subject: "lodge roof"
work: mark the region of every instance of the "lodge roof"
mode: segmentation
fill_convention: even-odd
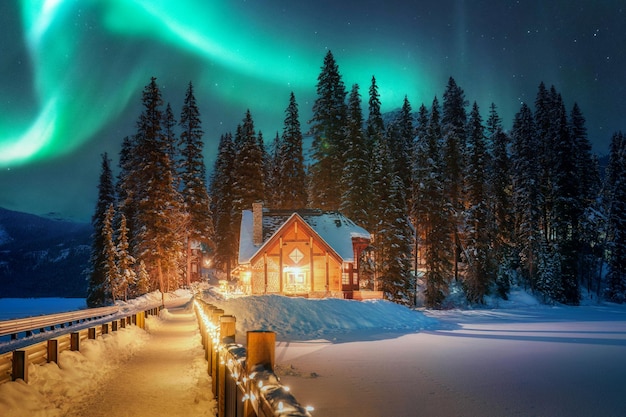
[[[297,215],[327,244],[346,262],[354,262],[354,254],[352,238],[372,239],[369,233],[339,212],[326,212],[319,210],[300,210],[296,211],[280,210],[274,210],[263,208],[263,244],[254,246],[253,239],[253,210],[244,210],[242,214],[239,253],[239,264],[249,263],[263,245],[292,217]]]

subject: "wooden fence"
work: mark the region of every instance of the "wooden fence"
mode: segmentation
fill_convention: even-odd
[[[247,331],[246,348],[235,342],[236,318],[231,315],[226,315],[224,311],[200,299],[195,299],[194,304],[206,357],[208,364],[208,371],[212,379],[212,389],[218,404],[218,417],[272,417],[277,416],[310,417],[311,407],[303,407],[296,400],[287,387],[283,386],[274,372],[275,358],[275,333],[270,331]]]
[[[90,309],[78,312],[66,313],[0,322],[0,336],[10,334],[12,339],[16,339],[19,333],[30,335],[37,331],[44,333],[48,329],[54,329],[58,325],[64,328],[73,326],[84,321],[102,318],[106,309],[113,309],[108,314],[111,318],[94,326],[74,331],[69,330],[65,333],[59,334],[55,331],[55,336],[43,341],[26,346],[0,355],[0,383],[22,379],[28,383],[28,367],[29,363],[40,364],[52,362],[59,363],[59,353],[67,350],[79,351],[81,341],[88,339],[95,339],[103,334],[113,332],[132,324],[145,328],[145,318],[149,315],[157,315],[161,307],[151,307],[143,311],[130,314],[120,318],[119,314],[111,315],[120,311],[117,307],[106,307],[102,309]]]

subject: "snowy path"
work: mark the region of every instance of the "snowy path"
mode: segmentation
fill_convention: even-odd
[[[162,311],[160,319],[149,320],[150,339],[145,347],[96,388],[95,392],[70,411],[68,417],[129,416],[137,417],[162,415],[172,417],[214,416],[214,402],[212,398],[210,379],[206,371],[207,365],[201,345],[195,314],[189,305]]]

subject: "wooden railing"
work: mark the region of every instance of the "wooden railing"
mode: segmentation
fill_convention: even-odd
[[[212,389],[218,404],[218,417],[270,417],[279,416],[310,417],[311,407],[302,407],[274,373],[275,357],[275,333],[270,331],[248,331],[246,348],[235,342],[236,326],[236,317],[229,315],[225,315],[224,311],[200,299],[195,299],[194,304],[206,357],[208,364],[208,371],[212,379]]]
[[[0,354],[0,383],[22,379],[28,383],[28,367],[30,363],[39,364],[54,362],[58,364],[59,353],[67,350],[80,351],[80,342],[87,339],[95,339],[99,336],[133,324],[145,329],[145,318],[149,315],[157,315],[161,307],[145,306],[141,310],[131,313],[121,313],[118,307],[107,307],[76,312],[66,313],[0,322],[0,335],[11,335],[14,340],[20,332],[30,336],[36,331],[43,333],[48,329],[55,329],[57,325],[68,330],[60,332],[56,331],[47,340],[27,343],[28,338],[23,340],[28,344],[15,350]],[[76,323],[98,320],[98,325],[78,329]],[[72,330],[64,326],[73,327]],[[110,316],[107,320],[102,318]]]

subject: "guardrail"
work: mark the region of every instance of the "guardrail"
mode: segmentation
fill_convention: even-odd
[[[31,336],[37,329],[40,333],[44,333],[46,329],[53,330],[58,326],[63,328],[67,325],[93,320],[118,313],[121,309],[117,306],[104,307],[47,315],[17,319],[0,322],[0,337],[8,335],[11,335],[11,340],[16,340],[21,332],[27,337]]]
[[[302,407],[287,388],[283,386],[274,371],[275,357],[275,333],[270,331],[248,331],[246,348],[235,342],[236,318],[231,315],[225,315],[224,311],[200,299],[194,299],[194,308],[198,321],[206,358],[208,362],[208,371],[212,379],[212,391],[218,403],[218,417],[273,417],[278,416],[311,417],[312,407]]]
[[[132,313],[121,313],[118,307],[107,307],[76,312],[66,313],[0,322],[0,331],[2,335],[14,334],[21,333],[31,334],[35,331],[45,332],[45,328],[53,329],[58,325],[67,325],[71,326],[78,322],[91,321],[110,316],[110,320],[99,322],[97,326],[73,330],[68,329],[65,333],[56,333],[47,340],[35,342],[15,350],[0,355],[0,384],[18,379],[28,382],[28,367],[30,363],[39,364],[54,362],[58,364],[59,353],[67,350],[80,351],[80,342],[86,339],[95,339],[103,334],[116,331],[129,325],[136,325],[145,329],[145,318],[150,315],[157,315],[161,307],[148,307]]]

